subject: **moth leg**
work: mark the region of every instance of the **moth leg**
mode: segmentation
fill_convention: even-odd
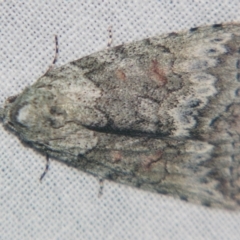
[[[58,39],[57,35],[54,35],[55,41],[55,54],[53,60],[51,64],[47,70],[44,75],[52,69],[55,64],[57,60],[58,54],[58,48],[59,50],[58,45]]]
[[[100,178],[102,179],[99,179],[99,186],[100,184],[99,188],[98,197],[100,198],[101,197],[103,193],[103,189],[104,185],[103,186],[104,179]]]
[[[41,176],[40,177],[40,183],[44,177],[45,176],[49,169],[50,162],[48,154],[46,156],[46,162],[45,169]]]
[[[108,40],[107,48],[110,48],[112,43],[112,28],[113,27],[109,26],[108,31],[109,35]]]

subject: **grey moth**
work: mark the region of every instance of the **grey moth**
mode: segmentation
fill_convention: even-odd
[[[240,24],[217,25],[197,28],[182,32],[166,34],[132,43],[118,46],[98,52],[71,62],[61,67],[51,69],[34,84],[15,97],[7,99],[5,105],[0,111],[0,116],[5,127],[13,131],[23,141],[43,154],[102,179],[106,179],[153,192],[165,194],[187,201],[208,206],[235,210],[240,208],[240,40]]]

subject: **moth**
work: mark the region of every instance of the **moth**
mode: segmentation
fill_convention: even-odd
[[[217,24],[217,25],[193,28],[188,31],[166,34],[115,47],[98,52],[71,62],[61,67],[51,69],[34,84],[15,97],[7,99],[4,106],[0,111],[0,116],[5,127],[13,131],[21,140],[41,153],[94,176],[146,190],[171,196],[190,202],[206,206],[236,210],[240,208],[240,24]]]

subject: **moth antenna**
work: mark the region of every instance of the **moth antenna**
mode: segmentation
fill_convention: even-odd
[[[41,176],[40,177],[40,183],[44,177],[45,176],[49,169],[50,162],[48,154],[46,156],[46,162],[45,169]]]
[[[55,54],[53,60],[51,64],[47,70],[44,75],[51,70],[57,61],[59,49],[58,51],[59,47],[58,49],[58,39],[57,35],[54,35],[55,41]]]

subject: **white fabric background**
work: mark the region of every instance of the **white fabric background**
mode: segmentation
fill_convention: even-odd
[[[240,239],[240,213],[229,212],[222,210],[215,210],[182,202],[173,198],[146,192],[106,181],[104,183],[103,197],[98,198],[99,182],[93,177],[52,160],[49,171],[41,184],[38,179],[45,167],[45,158],[33,150],[23,146],[15,136],[7,132],[0,125],[0,239],[94,239],[233,239]],[[225,1],[221,0],[208,1],[166,0],[124,0],[94,0],[22,1],[17,1],[1,1],[0,6],[0,104],[2,105],[7,97],[20,93],[23,89],[36,81],[48,68],[53,58],[54,52],[54,34],[58,34],[59,42],[59,55],[56,67],[107,47],[108,36],[107,28],[111,25],[113,30],[113,45],[129,42],[164,33],[186,29],[202,25],[232,21],[240,22],[240,0]]]

